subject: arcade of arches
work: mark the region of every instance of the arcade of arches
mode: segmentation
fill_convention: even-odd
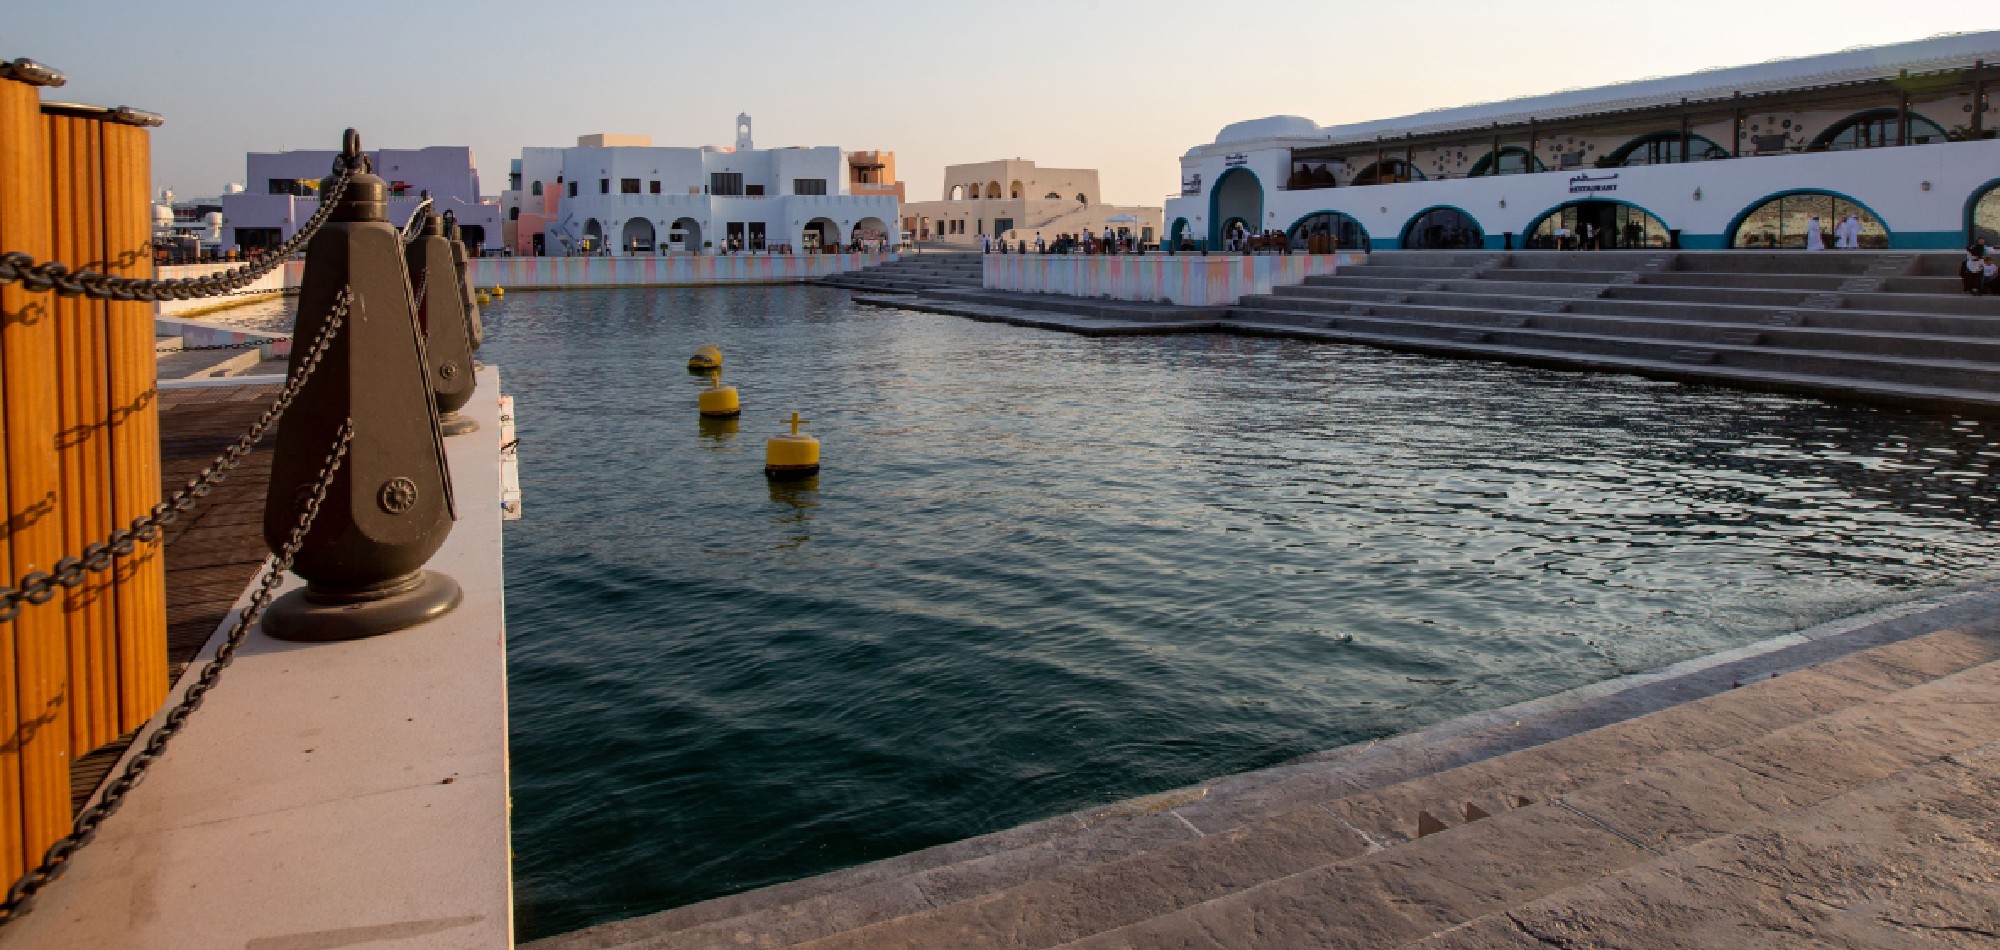
[[[1601,200],[1584,200],[1565,204],[1547,214],[1532,226],[1524,242],[1528,249],[1553,249],[1562,246],[1573,248],[1588,245],[1599,249],[1669,247],[1672,240],[1669,230],[1659,218],[1636,206]],[[1567,232],[1567,240],[1559,243],[1559,228]]]
[[[1886,249],[1889,245],[1889,231],[1874,214],[1851,200],[1827,192],[1803,192],[1778,196],[1761,203],[1745,213],[1730,236],[1728,246],[1735,248],[1802,249],[1806,247],[1807,233],[1813,216],[1819,218],[1825,247],[1834,246],[1834,227],[1852,214],[1861,223],[1860,246],[1865,249]]]

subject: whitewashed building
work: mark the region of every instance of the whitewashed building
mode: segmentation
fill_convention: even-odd
[[[275,246],[290,238],[319,207],[318,189],[322,178],[329,175],[336,150],[302,150],[247,154],[245,190],[222,196],[222,224],[227,240],[248,253]],[[419,204],[421,192],[430,191],[437,212],[453,211],[466,245],[476,253],[499,249],[502,234],[500,206],[480,198],[478,171],[470,148],[459,146],[434,146],[418,149],[383,149],[368,152],[375,173],[389,184],[388,216],[401,226]]]
[[[727,250],[810,252],[859,242],[873,246],[894,245],[898,206],[895,194],[853,194],[848,156],[835,146],[756,149],[751,138],[751,117],[741,115],[734,147],[654,147],[647,136],[586,135],[573,148],[530,147],[511,165],[509,187],[500,197],[507,243],[516,255],[651,255],[677,253],[721,253]]]
[[[1287,233],[1295,248],[1543,248],[1593,231],[1603,247],[1802,248],[1814,216],[1831,247],[1835,223],[1855,217],[1863,248],[1953,248],[1980,236],[2000,243],[2000,152],[1991,87],[2000,77],[2000,32],[1980,32],[1462,107],[1328,128],[1299,117],[1277,116],[1235,123],[1181,157],[1181,195],[1166,202],[1169,240],[1219,247],[1234,230]]]

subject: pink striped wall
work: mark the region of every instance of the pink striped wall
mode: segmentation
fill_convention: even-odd
[[[1273,287],[1300,284],[1306,277],[1333,273],[1340,264],[1357,264],[1366,258],[1361,252],[1346,252],[1327,255],[1285,255],[1175,256],[989,255],[985,257],[983,286],[990,289],[1150,302],[1164,301],[1187,306],[1220,306],[1237,304],[1245,294],[1269,293]]]
[[[865,253],[798,255],[661,256],[617,257],[490,257],[470,261],[473,283],[481,288],[497,285],[511,290],[635,286],[690,286],[711,284],[799,282],[863,268],[896,259],[893,254]]]

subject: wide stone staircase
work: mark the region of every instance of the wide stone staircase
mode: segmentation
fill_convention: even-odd
[[[539,941],[538,950],[623,947],[890,950],[894,948],[1201,948],[1409,948],[1926,947],[1991,946],[2000,934],[2000,598],[1990,594],[1925,614],[1637,685],[1577,706],[1475,717],[1470,726],[1348,750],[807,879]]]
[[[853,290],[895,294],[912,294],[932,290],[980,287],[982,282],[981,255],[975,252],[926,250],[920,253],[903,255],[896,260],[860,270],[831,275],[821,279],[819,283]]]
[[[1956,407],[2000,408],[2000,297],[1968,297],[1959,292],[1956,254],[1848,252],[1435,252],[1373,253],[1364,264],[1242,300],[1229,322],[1245,330],[1314,331],[1310,335],[1446,355],[1490,357],[1522,362]]]

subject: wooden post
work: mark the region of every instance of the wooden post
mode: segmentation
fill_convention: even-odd
[[[1909,144],[1909,138],[1911,107],[1911,96],[1905,91],[1900,94],[1898,113],[1899,119],[1896,145],[1901,146]]]
[[[39,862],[43,849],[70,829],[69,768],[71,758],[64,617],[57,605],[24,605],[12,622],[0,623],[0,781],[0,879],[11,880]],[[56,450],[59,407],[52,369],[57,361],[54,296],[12,283],[0,287],[0,408],[1,496],[5,498],[8,521],[0,572],[12,581],[33,570],[49,571],[63,555],[62,520],[57,506],[61,472]],[[36,87],[8,78],[0,80],[0,246],[47,261],[53,253],[49,201],[48,145]]]
[[[122,527],[145,514],[161,500],[160,448],[152,306],[144,302],[108,303],[108,401],[110,406],[111,512],[115,524]],[[150,719],[167,696],[168,685],[163,539],[138,543],[133,555],[120,559],[116,569],[120,730],[131,731]],[[144,127],[114,122],[99,123],[103,151],[104,239],[108,273],[142,279],[155,276],[150,246],[150,136]]]

